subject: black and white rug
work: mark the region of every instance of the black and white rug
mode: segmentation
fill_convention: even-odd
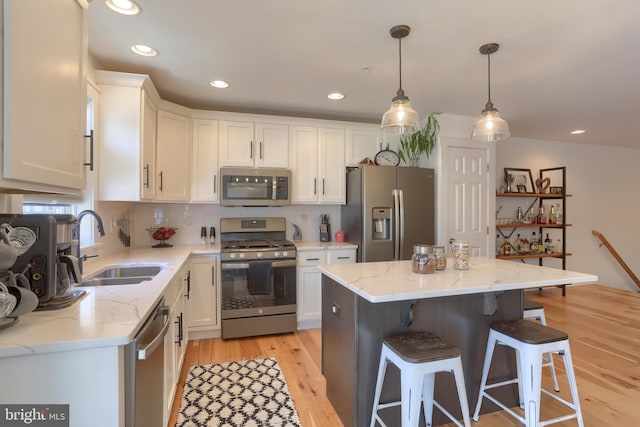
[[[271,357],[207,365],[197,365],[192,367],[187,374],[177,420],[176,427],[300,427],[301,425],[282,372],[275,357]]]

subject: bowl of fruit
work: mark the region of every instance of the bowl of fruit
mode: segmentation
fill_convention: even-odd
[[[172,247],[173,246],[165,242],[175,234],[178,229],[174,227],[151,227],[146,229],[154,240],[160,241],[161,242],[152,246],[154,248]]]

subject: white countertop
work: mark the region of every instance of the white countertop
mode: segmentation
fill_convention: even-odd
[[[126,345],[134,337],[176,273],[191,254],[215,254],[220,252],[219,245],[194,245],[165,248],[157,248],[143,247],[123,250],[117,255],[98,258],[85,265],[84,276],[88,276],[106,266],[116,264],[164,264],[164,268],[153,280],[134,285],[127,285],[78,288],[88,291],[86,295],[69,307],[57,310],[32,312],[21,316],[15,325],[0,331],[0,357],[6,357],[96,347]]]
[[[376,303],[469,294],[551,286],[565,284],[593,283],[598,280],[598,276],[564,270],[484,257],[473,257],[470,261],[470,270],[454,270],[452,259],[447,259],[447,268],[432,274],[414,274],[411,269],[411,261],[374,262],[351,264],[320,265],[319,269],[326,275],[370,302]]]

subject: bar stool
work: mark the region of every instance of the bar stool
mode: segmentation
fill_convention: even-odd
[[[459,427],[463,425],[434,399],[435,373],[440,372],[448,372],[453,373],[456,385],[465,427],[470,427],[469,410],[461,362],[460,349],[449,344],[436,335],[428,332],[409,332],[388,337],[384,339],[382,347],[370,427],[375,427],[376,420],[383,426],[387,427],[378,414],[378,410],[401,405],[401,411],[402,427],[418,427],[421,403],[424,403],[424,414],[427,427],[432,426],[433,406],[435,406]],[[396,402],[380,403],[380,397],[388,362],[397,366],[401,373],[401,400]]]
[[[542,304],[530,300],[524,299],[523,318],[536,320],[543,325],[547,325],[545,316],[544,307]],[[558,384],[552,353],[546,353],[543,357],[543,367],[549,367],[553,382],[555,392],[561,391]]]
[[[491,327],[488,340],[479,395],[473,418],[477,422],[483,398],[487,398],[524,424],[530,427],[539,427],[571,419],[576,418],[579,426],[584,427],[571,356],[568,337],[566,333],[528,320],[521,319],[511,321],[495,322]],[[542,355],[550,352],[556,352],[562,354],[572,399],[571,403],[541,387]],[[492,357],[496,344],[502,344],[516,349],[517,377],[513,379],[487,385],[487,379],[491,364]],[[518,384],[520,407],[524,409],[524,418],[489,394],[488,390],[514,383]],[[540,413],[541,391],[574,410],[572,414],[560,416],[549,420],[540,421]]]

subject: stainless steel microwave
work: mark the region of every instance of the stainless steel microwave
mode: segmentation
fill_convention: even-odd
[[[220,169],[221,181],[221,206],[281,206],[290,204],[289,197],[290,172],[288,169],[266,168],[241,168],[229,167]]]

